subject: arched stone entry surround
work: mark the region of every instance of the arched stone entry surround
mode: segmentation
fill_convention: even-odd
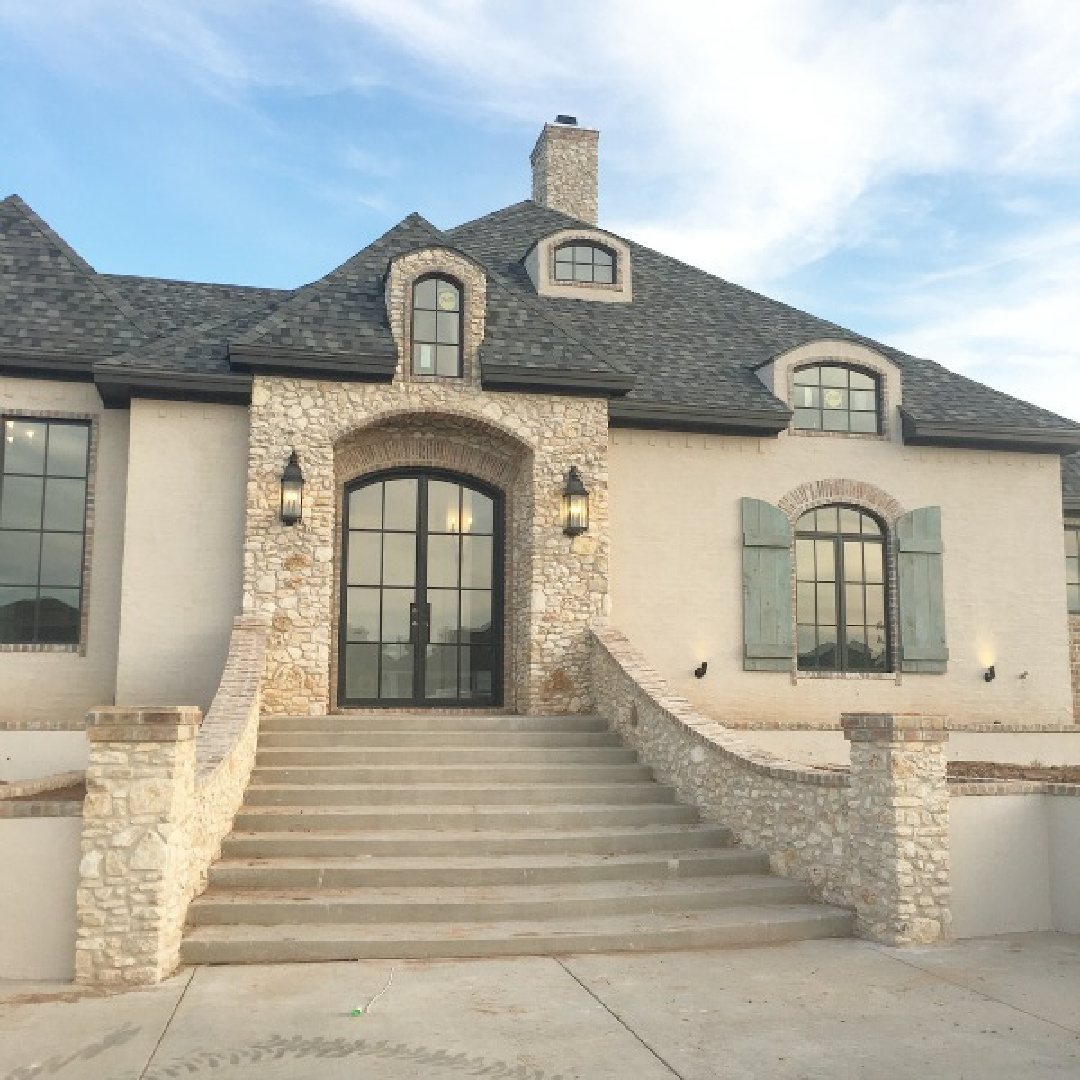
[[[509,393],[485,394],[476,387],[447,381],[379,385],[257,377],[253,390],[245,555],[245,610],[269,615],[271,624],[263,698],[265,712],[316,716],[336,707],[336,638],[339,607],[342,504],[345,485],[365,475],[396,467],[443,469],[474,478],[499,489],[506,497],[504,704],[510,711],[568,713],[591,710],[587,627],[606,610],[608,567],[607,502],[607,411],[604,399]],[[579,467],[592,495],[589,533],[570,540],[561,530],[559,498],[570,465]],[[292,448],[297,451],[306,481],[303,522],[293,528],[280,524],[280,474]]]

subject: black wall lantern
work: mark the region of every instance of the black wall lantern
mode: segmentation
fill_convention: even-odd
[[[575,465],[569,470],[562,498],[562,513],[564,533],[572,538],[587,531],[589,526],[589,494]]]
[[[299,464],[297,453],[293,450],[281,478],[281,522],[286,525],[294,525],[302,521],[302,507],[304,480]]]

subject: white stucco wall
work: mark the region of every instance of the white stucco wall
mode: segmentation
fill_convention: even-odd
[[[0,923],[0,978],[11,979],[71,981],[74,975],[75,918],[82,819],[75,817],[0,819]]]
[[[957,938],[1016,932],[1051,930],[1075,933],[1080,931],[1080,797],[1046,795],[956,796],[950,800],[950,828],[953,928]]]
[[[65,772],[85,770],[88,758],[88,742],[84,730],[54,731],[0,731],[0,781],[7,782],[39,778]]]
[[[954,722],[1072,723],[1065,593],[1059,462],[1057,457],[904,446],[894,414],[888,438],[833,438],[783,434],[775,440],[613,429],[610,434],[611,594],[612,620],[678,690],[703,711],[721,720],[835,722],[842,711],[916,711],[945,714]],[[742,670],[742,588],[740,498],[746,495],[775,504],[801,484],[832,478],[873,485],[909,510],[934,504],[942,508],[945,604],[950,657],[947,674],[827,678]],[[710,663],[705,679],[693,679],[692,670],[704,659]],[[995,663],[997,680],[986,684],[982,671]]]
[[[129,513],[126,528],[116,695],[117,704],[191,704],[207,709],[222,673],[233,618],[240,610],[248,425],[246,407],[133,400],[130,415]]]
[[[116,668],[128,446],[128,414],[122,410],[105,410],[92,384],[0,377],[0,411],[27,410],[45,415],[72,414],[96,418],[98,435],[96,465],[91,481],[95,504],[90,570],[84,593],[88,621],[84,655],[71,651],[17,652],[0,648],[0,725],[80,725],[87,709],[113,702]]]

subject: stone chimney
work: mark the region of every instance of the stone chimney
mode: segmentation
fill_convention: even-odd
[[[546,123],[531,154],[532,174],[532,198],[538,204],[582,220],[595,227],[598,220],[598,130],[578,128],[576,117],[559,115],[554,124]]]

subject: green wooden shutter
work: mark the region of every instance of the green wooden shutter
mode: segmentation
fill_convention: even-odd
[[[743,498],[741,502],[743,541],[743,607],[744,669],[760,671],[791,671],[793,666],[791,587],[791,530],[787,517],[775,506],[753,498]]]
[[[943,569],[940,507],[932,506],[915,510],[899,519],[896,525],[899,617],[900,627],[899,658],[901,671],[932,673],[945,673],[948,658],[943,591]]]

